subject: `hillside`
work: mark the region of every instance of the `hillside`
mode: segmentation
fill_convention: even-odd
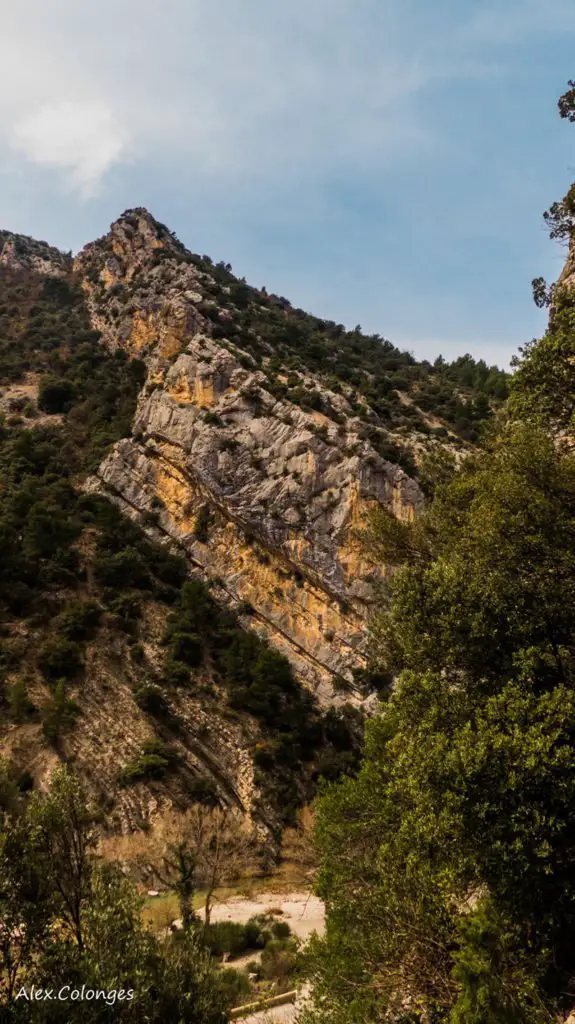
[[[229,267],[192,254],[144,209],[125,213],[104,236],[75,257],[23,236],[0,232],[0,462],[1,625],[2,717],[0,747],[24,787],[42,786],[59,757],[72,760],[100,802],[103,822],[124,831],[140,827],[168,800],[181,807],[198,798],[239,806],[270,835],[312,794],[319,774],[333,777],[356,766],[361,729],[357,707],[373,683],[364,673],[366,628],[378,584],[387,575],[364,552],[360,534],[368,510],[382,505],[407,522],[423,507],[424,493],[417,477],[428,453],[463,450],[506,393],[506,375],[466,357],[453,363],[420,364],[385,341],[314,318],[234,277]]]

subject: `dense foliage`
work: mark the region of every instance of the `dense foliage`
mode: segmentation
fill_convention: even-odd
[[[572,434],[575,421],[575,387],[573,379],[573,366],[575,359],[575,300],[571,288],[558,287],[553,290],[552,309],[548,330],[541,340],[528,343],[521,351],[521,357],[515,360],[517,370],[514,376],[511,397],[511,408],[517,415],[535,418],[548,425],[555,433],[566,431]]]
[[[63,768],[54,774],[50,796],[43,798],[35,796],[24,807],[5,772],[3,776],[0,846],[0,1013],[2,1021],[32,1024],[107,1024],[112,1021],[146,1024],[174,1021],[184,1024],[223,1024],[230,1001],[224,975],[215,973],[198,929],[159,940],[142,926],[140,898],[117,865],[100,862],[95,855],[96,838],[93,817],[77,780]],[[52,993],[52,998],[35,1000],[30,997],[31,987]],[[84,999],[78,998],[84,985]]]
[[[358,776],[332,787],[320,801],[317,841],[321,864],[318,888],[328,904],[327,938],[316,943],[312,963],[316,1002],[308,1017],[317,1022],[387,1021],[399,1024],[542,1024],[565,1019],[573,1005],[575,896],[575,456],[568,442],[575,374],[572,355],[575,334],[568,293],[552,314],[546,338],[528,348],[518,372],[509,416],[451,479],[438,485],[430,511],[411,528],[376,519],[374,544],[393,561],[400,564],[374,635],[375,665],[388,686],[382,712],[367,729],[365,758]]]

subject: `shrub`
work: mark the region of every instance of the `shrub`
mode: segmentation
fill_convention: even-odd
[[[221,956],[228,953],[231,957],[238,956],[250,948],[258,948],[249,945],[245,925],[231,921],[213,922],[205,928],[203,934],[203,940],[207,947],[214,956]]]
[[[289,938],[291,934],[291,930],[289,924],[285,921],[276,921],[272,926],[272,933],[275,939],[279,939],[281,940]]]
[[[204,415],[204,422],[209,425],[214,426],[223,426],[223,422],[221,418],[217,413],[212,410],[208,410]]]
[[[65,609],[54,621],[54,625],[60,635],[66,639],[75,641],[89,639],[99,622],[101,615],[101,610],[93,600],[85,602],[76,602]]]
[[[251,991],[248,977],[245,973],[232,969],[220,970],[216,975],[216,984],[218,989],[222,994],[227,1007],[231,1008],[240,1005],[248,1000]]]
[[[298,964],[298,942],[294,939],[283,940],[275,939],[268,943],[262,952],[261,963],[262,972],[266,978],[271,979],[282,980],[293,974]]]
[[[45,377],[40,384],[38,399],[38,407],[42,410],[50,414],[55,414],[68,412],[74,402],[75,392],[74,386],[69,380],[52,377]]]
[[[193,534],[196,539],[202,543],[207,543],[209,536],[209,528],[212,521],[209,505],[204,503],[199,510],[194,525]]]
[[[142,644],[138,643],[134,643],[130,649],[131,656],[133,661],[140,664],[145,660],[145,650]]]
[[[48,680],[71,679],[76,676],[82,665],[82,652],[78,643],[59,637],[47,641],[41,648],[37,658],[37,665]]]
[[[124,589],[130,588],[143,589],[149,588],[151,584],[150,575],[143,556],[140,552],[133,547],[128,547],[123,550],[111,555],[104,554],[99,556],[94,563],[94,572],[99,582],[105,586],[113,588],[118,587]]]
[[[30,792],[34,787],[34,780],[32,775],[29,770],[25,769],[18,774],[16,782],[19,791],[23,793],[26,792]]]
[[[144,779],[161,779],[166,773],[177,761],[177,756],[170,746],[156,739],[152,739],[144,742],[141,753],[131,761],[124,765],[119,774],[119,781],[125,785]]]
[[[220,956],[226,953],[233,957],[238,956],[249,950],[263,949],[267,942],[271,941],[271,932],[264,927],[268,922],[266,915],[260,915],[251,919],[245,924],[229,921],[213,922],[204,930],[204,941],[213,954]]]
[[[54,694],[42,708],[42,730],[45,737],[52,745],[57,746],[63,731],[73,726],[76,717],[79,713],[79,709],[76,703],[66,696],[64,680],[60,680],[57,685]]]
[[[191,802],[208,806],[217,806],[219,803],[219,797],[217,788],[212,779],[199,776],[191,779],[187,779],[185,783],[186,792]]]
[[[34,706],[29,698],[27,684],[25,679],[20,678],[7,687],[6,695],[9,708],[10,717],[17,723],[21,723],[31,716],[35,710]]]
[[[246,940],[250,949],[263,949],[267,942],[271,941],[272,935],[269,927],[270,923],[270,919],[268,915],[264,914],[256,915],[249,919],[245,926],[246,934]]]
[[[125,631],[129,633],[134,631],[138,620],[142,614],[142,607],[141,598],[135,594],[120,594],[113,597],[108,603],[109,608],[117,618],[117,624]]]
[[[164,670],[163,674],[165,683],[171,686],[179,686],[184,685],[189,682],[190,676],[190,672],[188,666],[183,663],[168,657],[164,666]]]
[[[171,642],[171,657],[177,662],[181,662],[191,667],[196,667],[201,664],[203,657],[203,647],[199,636],[192,633],[182,632],[178,632],[173,634]]]
[[[144,684],[134,689],[134,698],[139,708],[147,713],[158,717],[162,717],[169,712],[169,706],[160,688],[153,684]]]

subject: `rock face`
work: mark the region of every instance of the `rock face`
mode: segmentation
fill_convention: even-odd
[[[0,266],[13,270],[27,270],[43,276],[54,277],[59,277],[69,273],[72,261],[70,256],[44,242],[6,231],[0,231]]]
[[[257,361],[225,323],[233,323],[233,309],[221,308],[217,333],[205,311],[215,288],[212,275],[199,267],[176,239],[144,210],[134,210],[114,224],[109,235],[85,248],[75,260],[75,270],[82,279],[94,325],[113,348],[121,348],[147,362],[147,379],[140,398],[131,436],[117,443],[87,486],[105,492],[152,533],[171,538],[186,554],[192,568],[216,583],[215,596],[239,610],[243,621],[288,656],[301,680],[325,703],[333,701],[342,676],[351,682],[353,668],[363,665],[366,628],[376,584],[382,575],[363,550],[359,534],[369,509],[379,502],[401,519],[410,519],[423,503],[419,486],[401,469],[380,456],[365,437],[346,397],[299,373],[300,387],[320,389],[323,411],[305,410],[278,395],[266,371],[269,355]]]

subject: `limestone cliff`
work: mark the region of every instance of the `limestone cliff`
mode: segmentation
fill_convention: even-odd
[[[403,520],[416,514],[424,499],[417,478],[425,454],[446,448],[461,454],[471,425],[487,415],[484,390],[479,396],[465,383],[470,373],[493,377],[486,365],[420,363],[380,337],[312,316],[232,275],[231,266],[191,253],[144,209],[125,213],[106,234],[75,257],[25,236],[0,231],[0,753],[21,787],[46,788],[57,760],[70,760],[101,809],[104,830],[128,832],[144,827],[169,805],[183,809],[200,799],[240,808],[269,839],[313,796],[318,777],[334,778],[357,767],[363,724],[356,708],[330,706],[364,701],[370,674],[355,674],[365,663],[367,626],[378,587],[389,570],[371,562],[360,537],[369,509],[381,504]]]
[[[254,350],[253,338],[238,335],[236,310],[212,274],[143,209],[125,213],[105,237],[83,249],[73,267],[82,280],[93,322],[108,344],[146,361],[147,378],[139,399],[131,436],[117,443],[86,486],[106,493],[152,534],[173,538],[199,574],[217,582],[215,596],[239,610],[244,622],[288,656],[300,678],[325,702],[334,700],[334,683],[363,663],[366,626],[380,571],[363,552],[358,535],[367,508],[378,502],[408,520],[423,503],[419,485],[398,466],[380,456],[365,434],[363,421],[355,413],[344,390],[337,393],[301,369],[297,374],[297,386],[317,395],[314,409],[302,408],[277,391],[290,372],[281,366],[269,374],[273,351]]]

